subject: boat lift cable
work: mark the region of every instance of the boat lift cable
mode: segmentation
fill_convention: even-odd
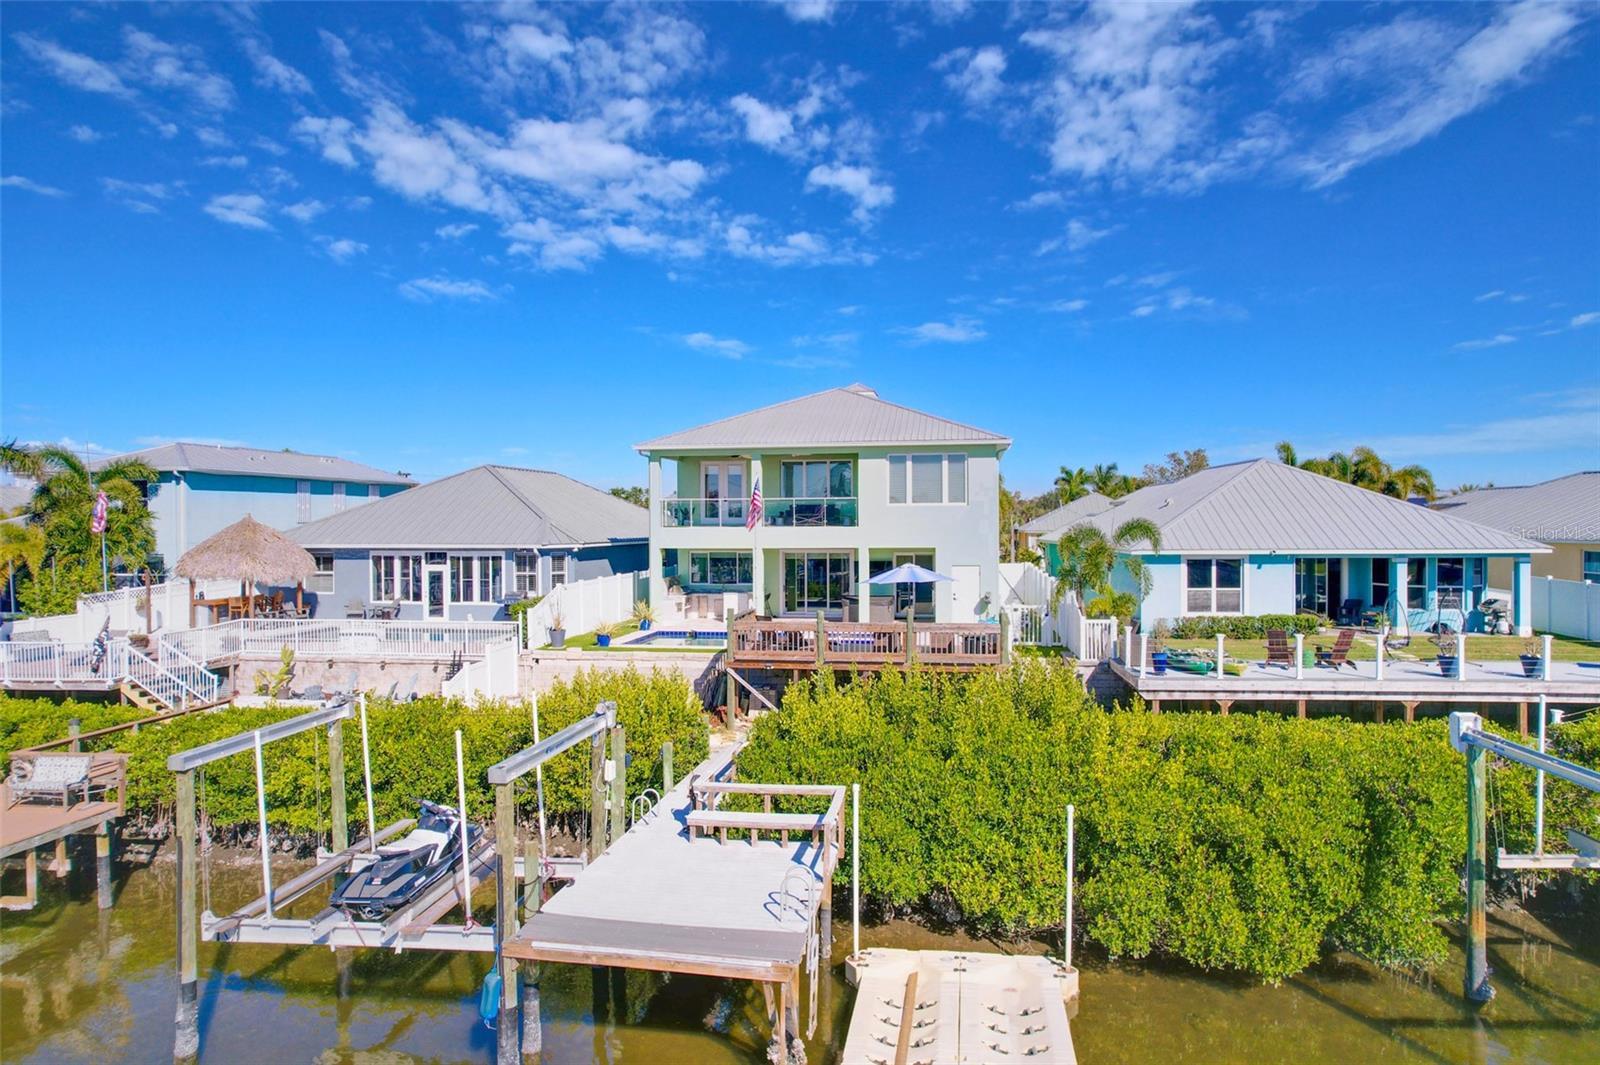
[[[547,817],[545,796],[541,761],[535,768],[535,780],[540,851],[541,872],[545,872],[549,866]],[[537,690],[531,692],[531,705],[533,738],[536,745],[542,741],[541,734]]]
[[[207,794],[207,775],[203,767],[198,771],[199,823],[201,862],[201,882],[204,910],[211,913],[211,868],[213,844]]]

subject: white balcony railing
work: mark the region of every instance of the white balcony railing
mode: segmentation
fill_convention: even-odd
[[[852,496],[818,496],[814,497],[771,497],[763,500],[762,525],[769,527],[856,527],[859,523],[858,499]],[[664,527],[708,527],[745,525],[748,513],[748,501],[741,499],[674,498],[661,500],[661,519]]]
[[[239,653],[279,654],[286,646],[298,656],[371,656],[394,659],[447,659],[459,653],[464,658],[480,658],[489,646],[517,640],[518,626],[515,622],[462,622],[426,621],[258,619],[244,618],[200,629],[164,635],[163,641],[195,662],[208,664]]]

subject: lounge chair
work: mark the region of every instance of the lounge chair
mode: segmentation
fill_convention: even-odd
[[[1267,653],[1266,665],[1293,669],[1295,664],[1293,656],[1293,646],[1290,644],[1286,630],[1278,629],[1271,629],[1266,631]]]
[[[1348,653],[1353,642],[1354,630],[1349,628],[1341,628],[1338,633],[1335,643],[1331,649],[1325,651],[1320,644],[1315,647],[1316,665],[1320,667],[1327,667],[1336,670],[1342,666],[1349,665],[1353,670],[1357,670],[1355,664],[1348,661]]]
[[[56,754],[42,753],[34,756],[31,760],[15,759],[7,782],[13,805],[22,800],[42,796],[60,800],[62,807],[70,806],[73,791],[81,790],[86,803],[89,797],[90,773],[93,757],[87,754]]]
[[[1364,602],[1358,598],[1350,598],[1343,601],[1337,613],[1336,623],[1341,626],[1354,626],[1360,623]]]

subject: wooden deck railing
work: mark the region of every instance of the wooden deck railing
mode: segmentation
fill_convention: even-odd
[[[729,658],[734,666],[776,668],[880,668],[889,665],[953,669],[968,669],[1002,664],[1006,659],[1006,636],[1003,625],[987,624],[841,622],[791,618],[765,619],[749,614],[734,619],[729,632]]]

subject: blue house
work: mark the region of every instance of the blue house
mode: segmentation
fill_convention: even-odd
[[[646,569],[649,524],[646,510],[558,473],[485,464],[358,508],[293,528],[287,533],[317,559],[318,573],[311,584],[313,617],[335,618],[398,605],[400,619],[474,621],[504,619],[506,603],[543,594],[566,582]]]
[[[408,475],[385,471],[334,456],[190,443],[172,443],[117,456],[141,461],[158,471],[158,479],[146,487],[146,498],[154,521],[156,550],[169,570],[187,550],[246,515],[284,531],[403,491],[416,483]]]
[[[1354,611],[1379,610],[1396,619],[1402,609],[1413,632],[1438,626],[1481,632],[1491,561],[1501,562],[1511,574],[1512,623],[1520,636],[1532,633],[1531,559],[1551,549],[1529,539],[1270,460],[1261,459],[1208,468],[1176,482],[1147,486],[1118,499],[1088,496],[1054,512],[1053,527],[1033,531],[1045,545],[1054,545],[1071,527],[1088,522],[1110,536],[1131,518],[1149,519],[1160,532],[1159,550],[1144,541],[1124,545],[1123,557],[1141,557],[1152,581],[1137,614],[1145,632],[1159,621],[1202,615],[1316,614],[1336,618],[1348,604]],[[1138,594],[1124,564],[1113,572],[1112,587]],[[1049,551],[1052,576],[1059,565],[1059,554]]]

